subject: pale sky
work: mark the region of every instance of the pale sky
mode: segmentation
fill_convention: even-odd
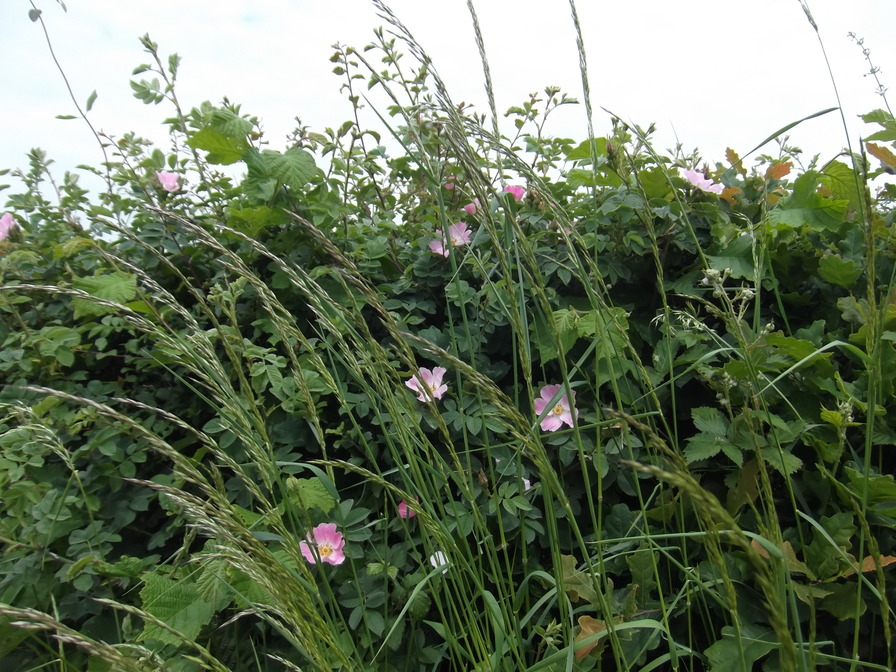
[[[146,106],[132,97],[129,82],[133,68],[147,60],[137,38],[147,32],[165,55],[176,51],[182,58],[177,94],[185,108],[226,97],[262,120],[271,148],[281,149],[297,115],[314,130],[338,126],[352,115],[329,60],[336,42],[360,48],[373,40],[373,28],[384,24],[369,0],[191,0],[174,3],[127,0],[67,0],[67,13],[53,0],[34,0],[48,27],[56,54],[82,106],[94,89],[99,95],[89,116],[96,127],[118,137],[129,130],[167,145],[161,121],[172,113],[166,105]],[[785,124],[837,104],[819,43],[798,0],[625,0],[621,2],[578,0],[577,5],[587,55],[597,136],[611,128],[602,107],[643,128],[656,121],[658,150],[670,148],[677,137],[688,150],[697,147],[709,162],[721,161],[729,145],[742,155]],[[62,169],[102,160],[98,147],[83,122],[55,120],[56,115],[75,113],[62,79],[53,63],[40,24],[28,20],[28,0],[1,0],[0,5],[0,88],[4,93],[0,114],[0,168],[25,166],[28,148],[42,146]],[[504,130],[512,129],[503,112],[553,84],[580,100],[583,96],[569,0],[475,0]],[[856,116],[883,105],[860,49],[846,35],[851,31],[863,37],[884,84],[896,85],[896,43],[891,39],[896,20],[895,0],[808,0],[833,67],[853,141],[871,132]],[[433,59],[455,102],[464,101],[487,113],[482,72],[466,0],[388,0],[389,5]],[[794,143],[825,161],[846,144],[841,121],[835,113],[806,122],[789,133]],[[583,105],[558,110],[546,133],[582,141],[588,136]],[[366,125],[380,128],[372,113]]]

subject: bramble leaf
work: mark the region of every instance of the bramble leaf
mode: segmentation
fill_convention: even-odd
[[[203,626],[209,622],[214,612],[214,605],[201,598],[195,584],[187,581],[178,581],[152,573],[148,573],[143,576],[144,586],[140,593],[144,611],[169,626],[181,636],[175,634],[157,624],[147,621],[139,640],[155,640],[169,644],[178,645],[195,640]]]
[[[136,277],[122,272],[114,272],[108,274],[77,278],[73,282],[74,287],[87,293],[96,298],[117,303],[124,304],[134,299],[136,295]],[[75,317],[96,317],[116,312],[114,307],[101,305],[84,298],[74,298],[72,303],[75,309]]]
[[[783,228],[799,228],[806,225],[815,230],[833,229],[839,225],[846,208],[847,202],[842,200],[833,200],[825,198],[818,193],[817,188],[821,174],[816,171],[808,171],[796,179],[792,193],[786,198],[780,201],[777,207],[769,212],[769,222]]]
[[[187,143],[190,147],[207,152],[206,160],[210,163],[220,165],[229,165],[242,160],[244,155],[251,147],[245,137],[231,137],[217,130],[207,127],[196,132],[188,138]]]

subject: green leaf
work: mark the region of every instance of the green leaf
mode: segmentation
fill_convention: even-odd
[[[815,230],[833,230],[842,222],[847,203],[844,199],[835,201],[825,198],[818,193],[817,188],[821,175],[816,171],[808,171],[796,179],[791,195],[779,202],[777,207],[769,213],[769,222],[781,228],[799,228],[806,225]]]
[[[728,420],[718,409],[710,407],[698,407],[693,409],[691,413],[695,426],[702,432],[708,433],[721,438],[727,438],[729,426]]]
[[[592,148],[595,156],[607,156],[608,139],[604,137],[594,138],[591,146],[587,140],[582,142],[566,155],[566,159],[570,161],[579,160],[590,160],[592,157]]]
[[[95,89],[87,99],[86,104],[86,110],[89,111],[92,109],[93,105],[97,98],[97,93]]]
[[[847,202],[847,211],[856,210],[863,196],[858,189],[858,184],[852,167],[840,161],[833,161],[824,167],[823,173],[820,182],[829,191],[829,196],[835,200],[842,200]]]
[[[845,467],[844,471],[849,481],[853,494],[860,502],[863,498],[862,494],[867,486],[867,500],[873,507],[876,512],[886,515],[892,518],[896,518],[896,481],[892,475],[886,475],[870,473],[866,475],[857,469],[850,467]]]
[[[152,573],[148,573],[143,576],[144,586],[140,593],[144,611],[172,628],[179,636],[151,622],[146,622],[139,640],[154,640],[173,645],[194,641],[203,627],[209,622],[214,612],[214,606],[201,598],[195,584],[188,582],[175,580]]]
[[[723,626],[722,631],[722,638],[706,649],[705,653],[709,662],[709,672],[740,672],[752,670],[755,662],[772,651],[778,648],[779,644],[773,633],[769,630],[753,625],[746,624],[742,627],[740,645],[736,638],[736,632],[732,626]]]
[[[808,340],[785,336],[780,332],[773,332],[766,335],[765,340],[766,344],[778,349],[795,363],[803,361],[810,357],[808,363],[817,366],[829,376],[833,370],[829,362],[834,353],[829,352],[819,352],[815,344]]]
[[[40,330],[40,339],[38,345],[38,350],[42,356],[55,358],[63,366],[71,366],[74,362],[74,353],[71,349],[80,345],[80,334],[71,328],[59,326],[45,327]]]
[[[851,288],[862,274],[862,269],[852,260],[846,260],[834,254],[827,254],[821,258],[819,265],[819,275],[826,281],[848,289]]]
[[[684,452],[685,459],[689,464],[698,461],[711,458],[718,454],[721,450],[721,444],[715,437],[705,434],[700,434],[690,438]]]
[[[78,278],[73,281],[73,286],[96,298],[116,303],[125,304],[136,297],[136,276],[117,271],[109,274]],[[116,312],[114,307],[101,305],[84,298],[75,298],[72,303],[75,308],[75,318],[86,317],[96,317]]]
[[[225,136],[235,139],[245,139],[248,134],[252,132],[253,128],[253,124],[232,111],[224,108],[216,108],[203,119],[205,126],[214,130]]]
[[[196,590],[203,600],[212,605],[216,610],[224,608],[230,601],[231,592],[227,580],[227,574],[228,564],[223,560],[219,558],[204,563],[196,579]]]
[[[561,330],[561,325],[570,326],[565,314],[570,311],[562,310],[553,312],[554,321],[558,324],[553,331],[547,319],[539,312],[533,321],[534,327],[534,339],[538,349],[541,360],[545,362],[560,356],[560,352],[566,353],[577,340],[577,332],[573,329]]]
[[[761,455],[765,461],[776,469],[782,476],[788,476],[796,472],[802,467],[802,460],[791,453],[784,450],[780,450],[772,445],[759,450]]]
[[[863,115],[859,115],[861,119],[867,123],[877,123],[886,127],[891,126],[896,127],[896,119],[891,113],[879,108]]]
[[[866,611],[866,606],[864,600],[856,597],[858,589],[856,583],[848,582],[846,583],[832,583],[825,586],[832,593],[822,599],[819,606],[826,611],[842,621],[856,619]]]
[[[638,172],[638,182],[643,190],[648,199],[658,198],[664,198],[672,191],[667,174],[660,166]]]
[[[737,279],[746,279],[750,281],[755,281],[755,266],[753,256],[752,241],[749,236],[738,236],[721,252],[717,255],[707,255],[708,260],[713,268],[718,270],[731,269],[731,277]]]
[[[269,224],[282,222],[284,219],[281,213],[265,206],[250,208],[232,208],[229,212],[230,220],[229,218],[228,223],[232,228],[245,234],[251,238],[256,238]]]
[[[31,21],[34,22],[38,21],[40,18],[43,10],[37,9],[30,9],[28,12],[28,16]]]
[[[286,482],[287,488],[297,506],[306,509],[317,508],[326,513],[333,509],[336,504],[336,500],[328,491],[324,484],[317,478],[301,478],[289,477]]]
[[[245,137],[232,138],[217,130],[207,127],[198,131],[188,138],[187,143],[192,148],[208,152],[206,158],[209,163],[221,165],[229,165],[241,160],[251,147]]]
[[[592,603],[596,603],[597,599],[597,594],[594,588],[594,584],[589,574],[577,569],[577,563],[575,557],[571,555],[561,555],[561,566],[563,586],[566,593],[573,602],[580,601],[584,601]]]
[[[282,154],[268,150],[262,153],[270,160],[270,174],[292,190],[298,190],[313,179],[318,172],[312,155],[302,149],[294,147]]]

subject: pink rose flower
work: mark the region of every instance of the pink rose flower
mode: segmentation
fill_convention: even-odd
[[[478,198],[475,198],[473,201],[463,206],[464,211],[471,215],[475,215],[478,209],[482,207],[480,202]]]
[[[704,191],[719,194],[721,194],[724,188],[722,184],[718,184],[707,178],[706,178],[704,174],[695,170],[687,170],[682,174],[690,183]]]
[[[309,534],[306,541],[299,542],[301,553],[310,564],[316,564],[317,559],[310,545],[315,545],[320,561],[333,565],[341,564],[346,559],[343,551],[344,543],[343,535],[337,531],[336,523],[323,523],[313,528],[313,535]]]
[[[526,191],[523,186],[515,185],[504,187],[504,193],[511,193],[516,201],[520,201],[524,196]]]
[[[398,514],[400,518],[407,519],[412,518],[417,514],[414,510],[409,508],[406,501],[402,500],[398,506]]]
[[[561,428],[564,423],[570,427],[574,425],[573,419],[577,416],[577,410],[571,404],[565,393],[554,405],[541,422],[541,430],[553,432]],[[534,405],[537,416],[541,416],[556,394],[562,390],[562,385],[546,385],[540,391],[540,398],[535,400]],[[573,391],[573,404],[576,395]]]
[[[448,227],[448,237],[451,245],[456,246],[464,245],[470,242],[472,233],[468,228],[466,224],[462,222],[458,222]],[[436,230],[438,238],[429,242],[429,247],[432,252],[444,256],[448,256],[447,242],[445,238],[445,234],[440,230]]]
[[[447,370],[442,367],[436,367],[431,370],[426,368],[420,367],[416,375],[405,382],[406,386],[417,393],[417,398],[421,401],[426,401],[432,399],[440,399],[447,390],[447,384],[442,383],[443,378]]]
[[[158,172],[156,176],[162,187],[167,191],[172,193],[178,191],[180,188],[180,178],[177,173],[167,172]]]
[[[16,223],[13,217],[10,213],[4,213],[0,219],[0,241],[5,240]]]
[[[452,190],[456,187],[455,183],[458,178],[454,175],[449,175],[446,177],[446,181],[443,186],[446,190]]]

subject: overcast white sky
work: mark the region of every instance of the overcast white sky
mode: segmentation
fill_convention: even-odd
[[[178,94],[186,108],[225,96],[262,120],[272,147],[281,149],[297,115],[315,130],[338,126],[352,114],[328,59],[336,42],[361,47],[373,39],[373,28],[382,24],[370,0],[191,0],[173,3],[126,0],[67,0],[67,13],[53,0],[33,0],[42,13],[59,59],[82,105],[94,89],[99,94],[90,117],[96,127],[116,136],[131,130],[167,144],[160,122],[171,113],[165,105],[147,107],[132,97],[128,82],[134,67],[147,60],[137,38],[147,32],[165,54],[176,51],[182,58]],[[579,0],[577,6],[585,41],[598,136],[610,129],[604,107],[641,126],[657,122],[659,150],[672,146],[676,135],[687,148],[698,147],[709,161],[722,160],[727,145],[743,154],[785,124],[837,104],[818,41],[797,0],[625,0],[621,2]],[[0,88],[4,93],[0,114],[0,167],[24,167],[28,148],[42,146],[61,167],[101,161],[99,150],[83,122],[55,120],[55,115],[75,113],[63,82],[52,61],[40,24],[28,21],[29,0],[0,0]],[[528,93],[553,84],[581,99],[582,89],[568,0],[475,0],[501,113],[525,100]],[[855,117],[883,105],[860,49],[846,37],[850,30],[865,38],[884,84],[896,85],[896,2],[889,0],[808,0],[828,52],[854,139],[870,131]],[[387,0],[433,59],[454,100],[470,102],[487,112],[482,75],[466,0]],[[839,117],[833,113],[792,130],[791,139],[808,153],[830,158],[846,143]],[[548,133],[584,140],[588,134],[582,105],[559,111]]]

